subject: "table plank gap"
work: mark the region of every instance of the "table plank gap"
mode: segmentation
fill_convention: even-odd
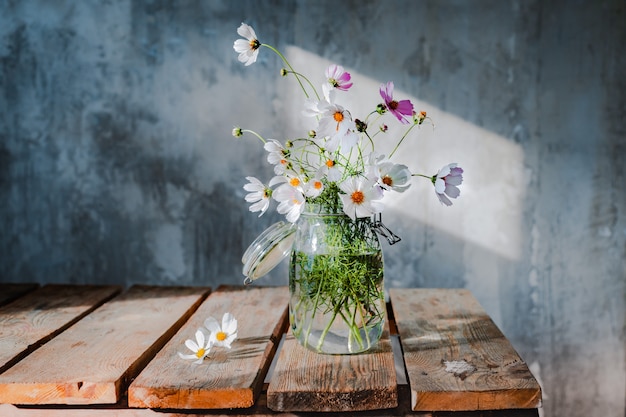
[[[223,286],[209,296],[189,320],[131,384],[128,390],[129,407],[146,407],[158,409],[211,409],[244,408],[253,406],[255,399],[263,388],[263,381],[288,320],[287,309],[289,294],[287,287],[245,287]],[[229,349],[215,346],[202,364],[196,364],[192,361],[185,361],[178,356],[178,352],[190,353],[184,345],[186,339],[195,340],[195,333],[209,316],[215,317],[220,323],[225,312],[233,314],[238,321],[238,337]]]
[[[25,404],[110,404],[118,401],[127,383],[164,344],[206,296],[209,290],[205,288],[161,287],[135,286],[104,304],[0,375],[0,403]]]
[[[65,330],[121,291],[121,287],[115,286],[85,286],[50,284],[29,293],[0,308],[0,373],[5,371],[47,342]]]
[[[388,325],[377,347],[371,351],[355,355],[331,355],[319,354],[302,347],[290,331],[284,341],[267,393],[268,408],[276,411],[326,412],[331,411],[337,412],[392,409],[398,407],[398,390],[394,360]]]
[[[34,283],[0,283],[0,306],[7,304],[20,297],[38,288],[40,284]]]
[[[412,395],[412,409],[416,411],[451,411],[541,408],[541,389],[525,363],[469,291],[460,289],[390,289],[390,298],[401,343]]]

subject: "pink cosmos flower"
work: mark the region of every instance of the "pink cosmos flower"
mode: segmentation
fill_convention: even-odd
[[[326,69],[325,74],[327,81],[322,86],[323,93],[326,100],[327,101],[333,104],[336,90],[346,91],[354,84],[350,81],[352,76],[342,68],[344,67],[333,64]]]
[[[413,104],[408,100],[404,100],[398,101],[393,99],[394,84],[391,81],[386,84],[382,84],[380,88],[380,94],[384,101],[385,106],[401,123],[405,124],[409,124],[409,120],[408,120],[403,116],[408,116],[412,117],[413,113]]]
[[[436,194],[440,201],[447,206],[451,206],[452,203],[448,197],[453,198],[457,198],[460,194],[458,187],[462,183],[463,177],[462,178],[463,169],[459,167],[458,168],[456,163],[452,163],[441,168],[437,174],[431,178],[435,187]]]
[[[342,66],[333,64],[326,69],[325,74],[329,84],[334,88],[343,91],[347,91],[353,84],[351,81],[350,83],[351,77],[350,73],[346,72]]]

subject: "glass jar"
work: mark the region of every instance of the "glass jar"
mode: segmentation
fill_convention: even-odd
[[[386,316],[384,292],[384,274],[382,250],[372,218],[351,219],[340,210],[331,212],[318,205],[308,204],[298,221],[290,257],[289,274],[290,300],[289,313],[292,332],[301,345],[316,352],[330,354],[353,354],[363,352],[375,347],[382,334]]]

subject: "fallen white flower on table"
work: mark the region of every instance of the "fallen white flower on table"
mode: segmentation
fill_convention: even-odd
[[[210,317],[205,320],[204,325],[211,333],[210,338],[211,344],[217,346],[222,346],[231,349],[231,344],[237,337],[237,321],[232,314],[227,312],[224,315],[222,319],[222,325],[220,326],[216,318]]]
[[[208,355],[213,344],[210,338],[207,340],[202,330],[197,330],[195,334],[196,341],[189,339],[185,340],[185,344],[194,354],[184,354],[178,351],[178,355],[183,359],[190,360],[195,360],[194,363],[201,364],[206,356]]]

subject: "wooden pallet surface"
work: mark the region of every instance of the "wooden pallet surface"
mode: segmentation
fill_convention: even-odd
[[[12,286],[8,289],[2,288],[13,295],[17,293],[24,294],[21,298],[0,307],[0,372],[4,371],[45,342],[51,339],[122,290],[116,286],[87,286],[65,285],[48,285],[33,291],[28,291],[33,287],[23,286]]]
[[[134,375],[171,335],[205,296],[206,289],[178,287],[153,287],[135,286],[125,293],[111,300],[41,347],[0,375],[0,403],[27,404],[92,404],[115,403],[120,399],[126,380]]]
[[[128,391],[130,407],[189,409],[242,408],[251,407],[262,388],[264,379],[287,322],[287,306],[289,295],[287,287],[248,287],[244,289],[234,290],[225,287],[211,294],[195,313],[130,386]],[[238,321],[238,337],[229,349],[215,346],[202,364],[181,360],[177,352],[189,353],[184,345],[186,339],[193,339],[197,328],[201,328],[206,318],[212,316],[221,323],[222,315],[229,311]]]
[[[356,355],[321,355],[302,347],[292,334],[288,334],[280,354],[267,394],[269,408],[278,411],[316,411],[320,412],[341,411],[383,410],[398,407],[397,383],[392,349],[388,331],[385,331],[377,347],[369,352]]]
[[[541,406],[541,389],[525,363],[469,291],[462,289],[390,289],[390,298],[404,353],[404,360],[411,388],[413,410],[487,410],[536,408]]]
[[[526,365],[469,291],[457,289],[390,289],[389,324],[377,349],[369,353],[349,356],[319,355],[300,346],[287,329],[287,287],[221,287],[211,294],[208,288],[136,286],[111,299],[118,289],[109,288],[110,294],[87,285],[73,288],[24,288],[0,309],[14,318],[3,323],[21,331],[0,329],[0,347],[12,338],[26,344],[32,329],[47,328],[38,335],[32,330],[32,337],[40,341],[9,361],[0,372],[0,417],[72,417],[87,416],[152,417],[242,415],[314,416],[325,410],[358,416],[483,417],[537,417],[542,391]],[[194,338],[194,333],[209,315],[219,319],[228,310],[238,319],[238,337],[230,350],[216,347],[200,366],[178,357],[178,351],[185,352],[184,340]],[[396,379],[396,365],[407,375],[408,386]]]

